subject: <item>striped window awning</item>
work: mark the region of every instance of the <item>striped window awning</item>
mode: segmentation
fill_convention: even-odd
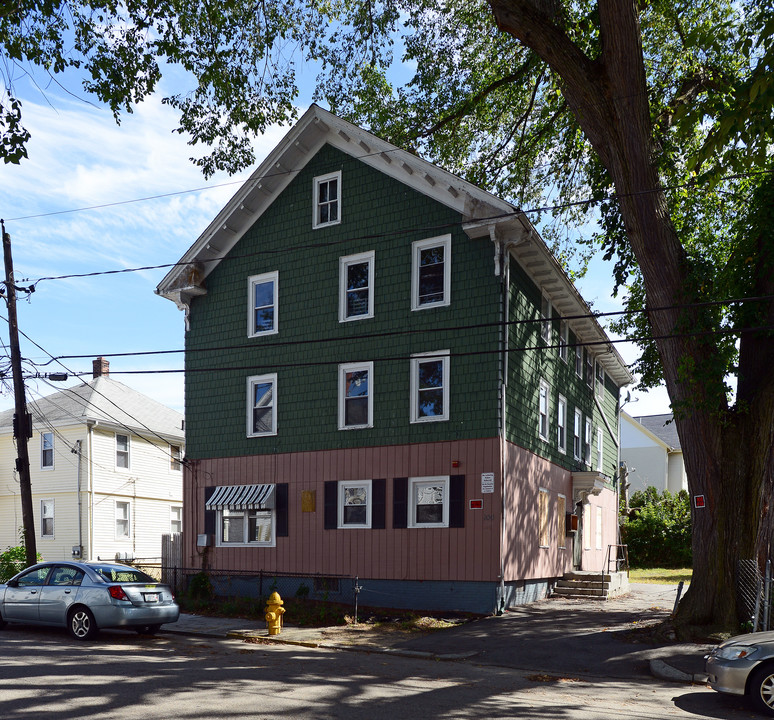
[[[216,487],[210,498],[205,501],[206,510],[222,510],[227,508],[238,509],[256,509],[261,510],[274,509],[275,501],[274,484],[260,484],[256,485],[243,485],[221,486]]]

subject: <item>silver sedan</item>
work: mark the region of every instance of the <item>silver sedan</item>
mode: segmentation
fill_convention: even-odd
[[[706,670],[711,688],[721,692],[747,696],[758,711],[774,717],[774,632],[769,631],[737,636],[729,639],[713,650],[706,658]]]
[[[61,561],[40,563],[24,570],[0,586],[0,628],[9,622],[66,627],[74,638],[84,640],[94,637],[101,628],[127,628],[146,633],[156,632],[162,624],[178,621],[179,609],[171,589],[136,568],[114,563]]]

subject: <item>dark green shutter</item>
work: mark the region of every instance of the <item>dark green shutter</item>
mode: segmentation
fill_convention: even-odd
[[[275,487],[276,534],[276,537],[289,537],[289,492],[288,483],[277,483]]]
[[[372,479],[372,500],[371,523],[372,529],[385,529],[386,501],[386,479]]]
[[[324,484],[324,529],[336,529],[338,525],[338,513],[337,509],[338,497],[338,481],[326,481]]]
[[[408,524],[408,477],[393,478],[393,528],[398,529],[403,528],[407,528]]]
[[[451,475],[450,480],[449,503],[449,527],[460,528],[464,528],[465,508],[465,475]]]
[[[216,511],[206,509],[206,502],[216,490],[216,486],[209,486],[204,488],[204,500],[205,504],[204,521],[204,533],[210,535],[214,535],[216,531]]]

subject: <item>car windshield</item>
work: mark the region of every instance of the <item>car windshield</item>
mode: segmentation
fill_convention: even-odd
[[[141,583],[150,583],[157,584],[158,581],[138,569],[107,565],[98,566],[91,566],[94,571],[101,577],[108,582]]]

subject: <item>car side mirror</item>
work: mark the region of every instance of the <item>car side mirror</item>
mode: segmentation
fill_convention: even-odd
[[[9,587],[13,587],[14,588],[18,587],[18,581],[16,580],[10,580],[5,584]]]

